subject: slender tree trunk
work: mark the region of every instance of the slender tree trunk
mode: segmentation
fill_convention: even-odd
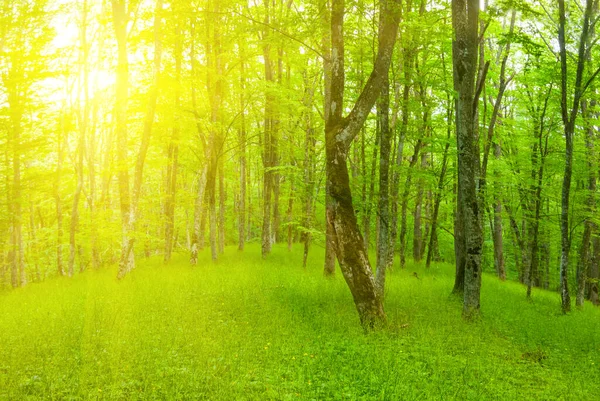
[[[506,278],[505,263],[503,249],[503,236],[502,213],[502,202],[501,197],[499,194],[501,190],[500,177],[499,171],[496,171],[495,175],[496,181],[495,180],[494,209],[494,221],[492,234],[494,250],[494,265],[498,276],[503,282]],[[494,155],[498,160],[501,156],[501,144],[495,143]]]
[[[413,217],[413,258],[416,263],[420,262],[422,258],[424,249],[422,226],[422,221],[421,221],[423,205],[424,187],[424,183],[421,176],[417,181],[417,196],[415,202],[415,207]],[[427,166],[427,156],[423,151],[421,154],[421,171],[425,170]]]
[[[198,253],[201,248],[201,238],[203,229],[202,224],[202,220],[204,217],[205,213],[203,209],[205,197],[208,172],[208,162],[206,162],[203,167],[198,177],[197,191],[196,195],[194,211],[194,219],[191,246],[191,251],[190,262],[193,266],[197,264],[198,257]]]
[[[323,63],[324,98],[323,101],[324,119],[326,123],[330,118],[331,89],[332,75],[331,46],[332,42],[331,29],[331,21],[330,0],[322,0],[321,5],[322,12],[321,17],[323,28],[323,34],[321,42],[322,53],[324,54]],[[324,262],[324,276],[331,277],[335,275],[335,262],[336,258],[335,249],[335,232],[333,224],[333,210],[334,206],[330,194],[328,174],[328,170],[326,168],[326,182],[325,205],[326,213],[325,217],[326,225],[325,255]]]
[[[559,24],[558,37],[561,68],[561,108],[565,140],[565,164],[561,200],[561,256],[560,271],[561,293],[561,304],[563,313],[570,312],[571,304],[568,283],[569,256],[571,244],[569,221],[569,210],[573,155],[573,138],[575,127],[575,121],[578,114],[581,98],[583,94],[583,75],[585,67],[586,52],[592,49],[587,49],[588,37],[590,30],[590,22],[593,17],[593,0],[586,0],[586,4],[583,21],[583,27],[578,46],[578,52],[573,99],[570,109],[568,102],[568,81],[567,58],[565,30],[566,21],[564,0],[559,0]]]
[[[600,235],[596,232],[592,240],[592,253],[590,271],[590,276],[589,274],[591,280],[589,292],[589,298],[592,303],[597,306],[600,304],[598,279],[600,278],[600,271],[599,267],[600,263]]]
[[[239,155],[239,181],[240,189],[238,209],[238,251],[244,251],[246,231],[246,168],[246,127],[245,110],[246,106],[245,93],[246,87],[245,66],[243,49],[243,45],[240,43],[240,102],[241,118],[240,127],[238,131],[238,138],[240,146]]]
[[[177,183],[180,129],[177,118],[179,113],[180,101],[182,45],[180,40],[176,39],[175,50],[175,69],[176,83],[174,105],[175,103],[175,115],[174,124],[172,128],[170,141],[168,147],[167,154],[168,160],[166,182],[166,196],[164,209],[165,217],[165,247],[163,260],[166,263],[170,261],[174,246],[175,211],[177,187]],[[178,38],[181,32],[178,25],[176,31],[176,38]],[[158,18],[158,9],[157,14],[154,18]]]
[[[596,164],[597,156],[594,148],[595,132],[595,127],[591,125],[591,121],[587,121],[585,141],[587,157],[588,177],[587,189],[589,191],[585,202],[586,210],[586,218],[584,224],[584,229],[577,272],[577,287],[576,306],[581,307],[584,305],[587,275],[591,273],[590,265],[593,257],[591,254],[591,240],[592,236],[596,230],[596,225],[593,219],[596,209],[595,205],[596,187]],[[589,120],[591,116],[590,110],[596,106],[595,102],[591,102],[589,107],[587,101],[582,101],[581,106],[583,115],[585,119]]]
[[[412,61],[409,55],[409,49],[404,48],[404,80],[405,80],[402,97],[402,103],[401,110],[402,118],[400,126],[400,134],[395,152],[396,156],[390,188],[391,208],[391,218],[389,240],[390,241],[389,250],[388,267],[393,266],[394,253],[398,234],[398,213],[400,178],[400,171],[402,166],[404,142],[408,128],[410,114],[409,107],[410,92],[412,76]]]
[[[371,164],[369,172],[369,179],[368,192],[365,192],[365,195],[363,203],[363,229],[365,245],[368,251],[370,247],[371,219],[375,186],[375,175],[377,167],[377,158],[381,132],[376,132],[376,140],[373,149],[371,160]],[[367,175],[366,166],[364,166],[364,173],[363,177],[366,185],[366,179]]]
[[[134,268],[133,247],[133,241],[132,212],[129,179],[127,147],[128,140],[127,135],[127,104],[129,80],[127,46],[127,34],[128,12],[125,0],[112,0],[113,21],[118,47],[115,112],[116,116],[116,138],[118,143],[117,150],[117,162],[122,232],[121,255],[119,265],[118,278],[122,278]]]
[[[452,129],[452,112],[453,114],[452,104],[448,96],[447,113],[447,138],[443,153],[441,169],[435,194],[429,242],[426,260],[426,268],[429,268],[434,255],[434,251],[437,240],[437,222],[439,213],[439,209],[441,202],[443,193],[445,176],[446,175],[448,159],[448,154]]]
[[[218,237],[218,253],[223,255],[226,241],[225,235],[226,231],[226,191],[224,171],[222,158],[219,163],[218,171],[219,177],[219,219],[218,224],[219,228]]]
[[[378,296],[373,275],[364,242],[358,226],[352,200],[346,159],[352,142],[365,122],[369,112],[380,95],[390,63],[398,27],[400,10],[399,1],[381,1],[380,9],[379,48],[373,71],[348,117],[342,118],[345,77],[344,72],[344,38],[343,31],[344,9],[344,0],[333,0],[331,17],[332,61],[331,97],[328,106],[330,112],[326,127],[326,161],[328,188],[333,204],[332,212],[329,217],[335,233],[336,254],[344,277],[353,296],[363,327],[368,330],[381,324],[385,321],[382,299]]]
[[[274,156],[274,141],[275,131],[277,124],[275,120],[275,98],[272,87],[268,86],[265,91],[264,122],[263,153],[263,211],[262,234],[262,242],[261,253],[264,259],[271,251],[273,239],[272,215],[273,205],[273,192],[275,181],[273,168],[275,164]],[[269,36],[270,28],[266,28],[263,32],[263,53],[265,73],[265,80],[268,85],[274,85],[275,79],[271,57],[271,46],[269,42]],[[265,26],[269,26],[270,22],[270,13],[269,0],[264,1],[266,10],[265,17]]]
[[[389,120],[389,105],[390,101],[389,86],[389,70],[385,75],[379,100],[377,105],[378,119],[378,126],[380,133],[379,184],[379,194],[377,214],[378,220],[378,230],[377,253],[376,276],[375,283],[378,296],[383,299],[385,286],[385,275],[388,262],[389,253],[388,249],[389,245],[389,173],[391,142],[392,133],[390,129]]]
[[[56,176],[54,186],[54,193],[57,222],[56,230],[57,235],[56,252],[56,257],[57,269],[59,276],[65,276],[65,271],[63,261],[63,250],[62,246],[63,240],[63,217],[62,200],[60,196],[60,189],[62,182],[62,167],[64,160],[64,149],[66,145],[66,139],[67,133],[65,123],[66,125],[66,120],[64,109],[61,113],[61,127],[58,132],[57,145],[57,163]]]
[[[407,221],[408,203],[414,168],[419,157],[419,153],[422,147],[423,143],[420,138],[415,145],[412,158],[410,160],[403,192],[402,196],[401,209],[400,247],[399,251],[400,255],[400,264],[401,268],[404,268],[406,263],[406,238],[408,225]]]
[[[78,228],[79,215],[78,208],[84,184],[84,177],[83,166],[86,136],[89,119],[89,91],[88,78],[89,74],[88,59],[88,55],[89,49],[87,43],[87,12],[88,7],[87,0],[84,0],[82,6],[82,13],[80,35],[80,40],[81,50],[79,63],[80,73],[83,78],[79,88],[83,92],[80,98],[83,102],[83,111],[81,105],[79,105],[79,134],[76,152],[76,163],[75,170],[77,182],[73,200],[71,216],[70,233],[70,249],[68,271],[69,276],[73,276],[74,272],[75,256],[77,247],[76,240],[76,235]]]

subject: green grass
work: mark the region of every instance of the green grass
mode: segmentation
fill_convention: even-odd
[[[306,272],[300,268],[300,251],[290,253],[278,246],[266,262],[261,259],[258,248],[252,246],[242,254],[230,248],[216,265],[203,258],[197,268],[189,268],[185,254],[166,267],[157,261],[139,261],[140,267],[126,280],[117,283],[114,270],[91,271],[71,279],[59,279],[0,294],[0,400],[340,400],[485,399],[597,399],[600,395],[600,311],[588,304],[584,310],[560,316],[558,294],[534,290],[533,302],[526,302],[524,286],[484,276],[482,293],[482,320],[468,324],[461,319],[461,302],[449,296],[453,283],[452,266],[436,265],[429,272],[416,265],[389,275],[385,302],[390,328],[364,336],[348,290],[340,274],[332,281],[321,277],[322,253],[315,249]],[[420,280],[411,276],[417,270]]]

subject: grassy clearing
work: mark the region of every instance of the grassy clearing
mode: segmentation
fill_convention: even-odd
[[[537,399],[596,399],[600,393],[600,311],[588,304],[585,309],[566,316],[559,315],[559,295],[537,290],[532,303],[525,301],[525,289],[516,283],[502,283],[491,276],[485,276],[482,292],[483,318],[475,323],[462,322],[460,301],[448,296],[453,285],[452,266],[436,265],[429,272],[416,265],[389,275],[386,303],[390,329],[364,336],[343,278],[324,280],[321,274],[322,256],[316,251],[306,272],[299,268],[302,255],[277,248],[268,261],[261,260],[258,247],[251,247],[243,255],[230,248],[216,265],[204,259],[198,267],[190,268],[184,255],[167,267],[157,262],[139,262],[142,266],[121,283],[114,279],[114,269],[86,273],[71,279],[59,279],[0,294],[0,400],[286,400]],[[417,270],[420,279],[411,276]]]

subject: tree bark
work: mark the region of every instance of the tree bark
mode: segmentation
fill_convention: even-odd
[[[477,185],[479,177],[479,151],[477,129],[475,124],[478,96],[475,84],[477,65],[479,6],[479,0],[452,0],[452,18],[454,34],[453,47],[453,62],[454,88],[457,93],[456,106],[456,120],[458,163],[458,193],[463,195],[458,204],[459,216],[463,221],[465,258],[464,271],[464,291],[463,316],[469,318],[478,315],[480,307],[480,293],[482,269],[481,260],[483,239]],[[457,260],[457,269],[460,267]]]
[[[122,230],[121,256],[119,262],[118,279],[122,278],[134,268],[133,245],[132,211],[129,184],[129,173],[127,163],[127,145],[128,141],[127,134],[127,104],[129,80],[127,46],[127,32],[128,12],[125,0],[112,0],[113,23],[117,40],[118,50],[115,106],[116,124],[116,139],[118,143],[117,150],[117,162]]]
[[[435,196],[432,217],[430,236],[426,260],[426,269],[430,268],[431,260],[432,262],[436,242],[437,240],[437,223],[442,196],[443,194],[444,182],[447,169],[448,157],[452,128],[452,103],[448,95],[447,114],[447,138],[443,153],[441,168],[436,191]]]
[[[167,166],[166,183],[166,196],[164,209],[165,219],[165,225],[164,240],[165,240],[163,261],[166,263],[170,261],[174,246],[175,212],[177,185],[180,131],[178,120],[180,105],[180,97],[181,75],[182,47],[180,39],[176,39],[175,48],[175,66],[176,86],[174,98],[175,110],[175,118],[171,132],[171,136],[167,151],[168,162]],[[178,24],[175,31],[175,37],[178,38],[181,33]],[[154,18],[159,18],[157,10]]]
[[[245,246],[246,230],[246,165],[247,161],[246,156],[246,123],[245,114],[246,102],[245,95],[246,85],[245,66],[243,48],[243,46],[240,42],[240,104],[241,116],[240,127],[238,131],[238,138],[240,146],[239,155],[239,181],[240,189],[238,207],[238,250],[243,251]]]
[[[344,72],[344,38],[343,31],[344,9],[344,0],[333,0],[331,17],[332,61],[331,97],[328,106],[330,113],[326,125],[326,160],[328,190],[333,205],[330,217],[336,239],[335,243],[336,253],[343,275],[351,291],[363,328],[369,329],[379,326],[385,321],[382,299],[378,296],[373,275],[365,246],[357,222],[350,189],[347,162],[347,157],[350,145],[363,125],[371,109],[379,96],[389,69],[399,22],[400,9],[398,1],[380,1],[379,47],[372,73],[348,117],[342,118],[345,77]]]
[[[575,127],[575,123],[584,89],[583,84],[583,74],[585,66],[586,51],[590,51],[587,47],[589,31],[593,13],[592,12],[593,0],[586,0],[583,22],[583,26],[578,46],[578,53],[576,67],[576,73],[572,103],[570,108],[567,100],[569,96],[568,91],[568,74],[565,29],[566,21],[564,0],[559,0],[559,23],[558,36],[561,70],[561,112],[564,129],[565,143],[565,166],[563,180],[561,200],[561,260],[560,267],[561,301],[562,313],[568,313],[571,308],[571,303],[568,282],[569,255],[571,244],[569,221],[569,211],[573,156],[573,138]]]
[[[595,134],[593,125],[589,120],[591,116],[590,110],[596,106],[594,100],[588,105],[587,101],[582,101],[581,105],[582,113],[586,120],[586,130],[585,141],[588,172],[588,180],[587,184],[588,194],[585,202],[586,214],[583,236],[580,251],[577,273],[577,285],[576,306],[583,307],[585,296],[587,277],[591,272],[591,265],[593,257],[591,254],[591,239],[597,228],[593,218],[596,210],[595,199],[597,186],[596,181],[596,164],[597,156],[594,147]]]
[[[380,133],[379,186],[379,193],[377,214],[378,220],[377,263],[376,264],[376,278],[375,283],[378,294],[383,300],[385,285],[385,275],[388,262],[389,253],[388,249],[389,245],[389,224],[390,220],[389,211],[389,171],[391,144],[392,134],[389,124],[389,105],[390,101],[389,86],[389,71],[385,75],[379,100],[377,105],[378,119],[378,126]]]

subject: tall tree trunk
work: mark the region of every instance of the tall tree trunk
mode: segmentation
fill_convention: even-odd
[[[452,0],[452,18],[454,34],[453,47],[453,60],[454,88],[457,93],[456,104],[456,121],[458,160],[458,192],[463,195],[458,204],[459,216],[463,221],[465,258],[464,270],[464,294],[463,315],[468,318],[478,314],[480,307],[480,293],[482,269],[481,262],[483,240],[482,235],[481,216],[477,188],[477,181],[479,177],[479,151],[475,112],[477,108],[478,95],[475,80],[477,68],[477,52],[479,41],[478,34],[479,12],[479,0]]]
[[[218,253],[223,255],[226,241],[225,235],[226,231],[226,190],[223,162],[222,158],[219,163],[218,171],[219,177],[219,219],[218,224],[219,228],[218,237]]]
[[[134,266],[133,251],[133,240],[132,213],[129,183],[129,174],[127,162],[128,158],[127,153],[127,104],[129,80],[127,46],[127,34],[128,12],[125,0],[112,0],[113,21],[118,47],[115,111],[116,117],[116,138],[118,143],[117,150],[117,162],[122,232],[121,254],[118,273],[118,278],[123,278]]]
[[[423,144],[422,140],[419,138],[414,148],[413,155],[410,160],[403,192],[402,197],[400,217],[401,215],[400,242],[400,247],[399,251],[400,255],[400,264],[401,268],[404,268],[406,263],[406,241],[408,222],[407,224],[408,203],[413,174],[416,163],[419,158],[419,154]]]
[[[57,146],[57,166],[54,187],[54,195],[57,220],[56,231],[57,235],[56,252],[57,271],[60,276],[64,276],[65,272],[63,260],[63,217],[62,200],[60,196],[60,189],[62,182],[62,167],[64,160],[67,132],[65,110],[61,111],[60,123],[61,127],[58,131]]]
[[[531,298],[531,289],[534,284],[534,279],[539,273],[539,263],[540,259],[539,250],[539,233],[540,219],[542,204],[542,195],[545,160],[548,153],[548,133],[544,140],[545,121],[549,98],[551,93],[552,87],[548,90],[541,113],[537,118],[536,137],[537,142],[534,151],[537,149],[540,154],[534,158],[540,161],[533,163],[534,169],[537,162],[537,172],[531,175],[535,183],[532,187],[532,191],[534,194],[534,207],[531,226],[532,235],[530,235],[530,257],[529,261],[528,274],[526,278],[527,288],[527,298]]]
[[[271,251],[273,239],[272,215],[273,205],[273,192],[275,181],[273,168],[275,164],[274,156],[274,142],[275,130],[277,126],[275,119],[275,97],[271,85],[274,85],[275,79],[271,57],[271,46],[269,42],[270,6],[269,8],[270,0],[265,0],[265,26],[267,27],[263,32],[263,51],[265,79],[267,86],[265,90],[264,122],[263,153],[263,207],[262,242],[261,253],[264,259]]]
[[[506,278],[505,264],[503,250],[503,236],[502,213],[502,202],[500,194],[500,172],[496,170],[495,175],[494,213],[493,220],[494,221],[492,234],[494,251],[494,265],[498,276],[503,282]],[[501,145],[498,143],[495,144],[494,155],[497,160],[501,157]]]
[[[376,264],[376,278],[375,283],[378,296],[383,299],[385,286],[385,276],[389,254],[388,248],[389,243],[389,170],[392,132],[390,130],[389,117],[390,95],[389,90],[389,71],[386,71],[379,100],[377,104],[378,122],[380,141],[379,176],[379,194],[377,214],[378,220],[377,263]]]
[[[238,140],[240,145],[239,154],[239,181],[240,189],[238,207],[238,250],[243,252],[245,243],[246,233],[246,162],[247,164],[246,155],[246,127],[245,112],[246,104],[245,95],[246,85],[245,66],[243,48],[243,46],[240,42],[240,108],[241,112],[240,123],[240,127],[238,131]]]
[[[437,223],[444,186],[444,182],[447,169],[448,157],[452,128],[452,112],[453,114],[452,103],[448,95],[447,114],[446,118],[447,120],[447,138],[443,153],[441,169],[435,194],[431,225],[431,228],[429,242],[426,260],[426,268],[429,268],[434,255],[435,245],[437,241]]]
[[[38,248],[38,241],[36,235],[36,230],[35,215],[34,211],[33,202],[29,201],[29,225],[30,237],[29,244],[30,248],[29,252],[32,256],[35,269],[35,281],[41,282],[41,275],[39,263]]]
[[[324,86],[323,111],[325,123],[330,119],[331,87],[332,78],[331,39],[331,21],[330,0],[322,0],[321,4],[321,19],[323,30],[321,45],[323,56],[323,78]],[[330,277],[335,275],[335,262],[336,258],[335,249],[335,232],[333,224],[333,201],[330,196],[329,181],[327,177],[328,172],[326,168],[325,218],[326,223],[325,242],[324,276]]]
[[[208,172],[208,162],[206,162],[202,168],[198,178],[197,190],[194,211],[194,218],[191,245],[191,251],[190,262],[193,266],[197,264],[198,257],[198,253],[201,248],[201,237],[203,229],[202,224],[202,220],[205,216],[205,212],[203,207],[206,194],[206,188]]]
[[[375,143],[372,150],[371,164],[369,172],[368,184],[368,192],[365,191],[363,201],[363,230],[365,246],[368,251],[370,246],[371,220],[371,214],[373,206],[373,202],[375,186],[375,175],[377,168],[377,158],[381,132],[377,132]],[[366,184],[367,175],[366,164],[364,167],[363,181],[364,179]]]
[[[312,230],[313,211],[315,184],[315,152],[316,140],[312,122],[312,106],[314,95],[314,90],[310,86],[307,78],[305,75],[305,92],[304,105],[306,109],[305,126],[304,161],[304,180],[305,186],[304,197],[304,212],[302,240],[304,245],[303,250],[303,268],[307,268],[307,260],[312,237],[311,228]],[[333,266],[335,266],[335,260],[333,260]]]
[[[164,262],[166,263],[170,261],[174,246],[175,208],[176,203],[177,183],[180,128],[178,122],[178,117],[180,106],[181,69],[182,53],[182,45],[180,40],[176,39],[175,48],[175,68],[176,84],[174,100],[175,108],[175,117],[171,133],[171,136],[167,151],[168,162],[167,166],[166,185],[166,196],[164,209],[165,217],[165,231]],[[178,25],[176,28],[176,38],[182,33]],[[154,18],[158,18],[158,9],[157,14]]]
[[[590,22],[593,16],[593,0],[586,0],[586,4],[583,21],[583,26],[578,46],[578,51],[573,99],[570,109],[568,102],[568,74],[565,29],[566,21],[564,0],[559,0],[559,22],[558,37],[561,68],[561,110],[565,140],[565,164],[561,200],[561,261],[560,266],[561,304],[563,313],[570,312],[571,304],[568,283],[569,256],[571,244],[569,221],[569,210],[573,155],[573,138],[575,127],[575,121],[578,114],[581,98],[585,89],[583,85],[583,75],[585,67],[586,52],[592,49],[587,49],[588,37],[590,30]],[[591,83],[590,79],[587,84]]]
[[[87,19],[88,5],[87,0],[84,0],[82,6],[80,37],[79,39],[81,48],[79,64],[79,72],[82,79],[79,90],[83,92],[80,96],[79,113],[79,134],[76,152],[76,163],[75,170],[77,182],[73,200],[71,216],[70,233],[70,249],[68,271],[69,276],[73,276],[74,272],[75,257],[77,244],[76,243],[76,233],[78,229],[79,214],[78,212],[79,204],[84,184],[84,175],[83,168],[84,154],[86,147],[85,143],[89,118],[89,90],[88,79],[89,75],[88,56],[89,50],[87,42]],[[81,105],[81,99],[83,102],[83,111]]]
[[[417,195],[415,201],[415,207],[413,217],[413,258],[415,262],[420,262],[424,252],[424,248],[422,226],[422,214],[424,190],[424,182],[421,176],[417,181]],[[421,171],[425,171],[427,164],[427,156],[425,152],[421,152]]]
[[[198,255],[199,251],[204,248],[205,238],[205,230],[207,209],[204,208],[205,202],[207,195],[206,191],[207,187],[208,173],[210,162],[210,145],[206,137],[200,121],[200,117],[197,111],[196,92],[196,87],[192,84],[191,93],[192,106],[196,124],[196,129],[201,142],[204,158],[204,162],[198,175],[198,179],[194,209],[194,215],[190,254],[190,265],[197,265]],[[193,17],[190,23],[190,41],[191,75],[193,79],[196,77],[196,70],[195,33],[196,21]]]
[[[409,117],[410,117],[409,104],[412,75],[412,59],[410,56],[410,49],[406,47],[403,49],[404,59],[404,84],[402,97],[400,133],[395,151],[396,156],[395,161],[390,188],[391,208],[391,216],[389,240],[390,244],[389,247],[388,268],[393,265],[395,247],[398,234],[398,212],[400,181],[400,175],[402,164],[404,143],[408,129]],[[408,8],[410,12],[410,4]]]
[[[585,203],[586,209],[586,218],[584,224],[584,229],[577,272],[577,287],[576,306],[582,307],[584,303],[587,278],[591,271],[590,265],[593,257],[590,250],[592,236],[596,228],[593,218],[596,210],[595,199],[597,186],[596,181],[596,164],[597,156],[594,148],[595,132],[595,128],[589,120],[591,116],[590,109],[594,109],[596,105],[594,101],[590,102],[589,107],[587,101],[582,101],[581,106],[583,115],[586,120],[586,132],[585,141],[588,172],[588,181],[587,185],[588,193]]]
[[[598,279],[600,278],[600,235],[596,232],[592,240],[592,253],[590,271],[589,275],[591,280],[589,292],[589,298],[592,303],[597,306],[600,304]]]

